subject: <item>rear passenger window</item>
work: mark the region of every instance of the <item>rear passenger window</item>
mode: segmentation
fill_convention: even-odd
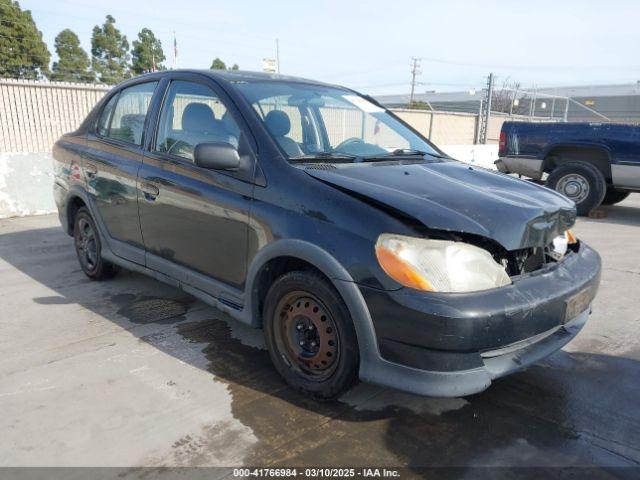
[[[193,160],[193,152],[196,145],[208,142],[222,142],[230,144],[237,149],[240,132],[239,127],[217,95],[209,88],[201,84],[185,81],[173,81],[170,85],[161,112],[154,150],[158,152],[179,156],[189,160]]]
[[[102,116],[98,126],[98,133],[104,136],[128,143],[142,146],[143,131],[146,115],[153,93],[158,82],[148,82],[123,89],[117,97],[117,102],[113,111],[111,118],[105,133],[100,130],[102,121]],[[103,117],[110,106],[113,100],[108,103],[103,112]]]

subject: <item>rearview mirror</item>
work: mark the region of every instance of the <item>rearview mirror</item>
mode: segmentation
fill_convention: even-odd
[[[222,142],[209,142],[197,144],[194,150],[194,161],[197,166],[204,168],[231,171],[238,170],[240,163],[240,158],[237,149],[228,143]]]

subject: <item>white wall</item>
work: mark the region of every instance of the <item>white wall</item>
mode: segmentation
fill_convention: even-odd
[[[498,144],[488,144],[486,145],[453,145],[439,146],[443,151],[452,157],[463,162],[489,169],[496,170],[496,168],[493,162],[498,159]]]
[[[52,159],[50,154],[42,153],[4,153],[0,154],[0,218],[42,214],[49,213],[55,211],[55,204],[52,191],[53,180],[52,169]]]
[[[50,213],[56,210],[52,192],[52,159],[49,153],[0,153],[0,218]],[[486,168],[495,169],[493,162],[498,158],[497,145],[448,145],[441,147],[446,153],[457,159],[468,163]]]

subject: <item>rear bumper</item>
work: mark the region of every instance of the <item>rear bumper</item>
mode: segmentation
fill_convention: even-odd
[[[557,350],[574,338],[584,325],[590,312],[590,305],[599,285],[601,264],[598,254],[586,245],[581,243],[580,249],[549,269],[515,281],[512,285],[488,291],[465,294],[443,294],[423,293],[406,289],[390,292],[360,287],[369,310],[375,330],[380,358],[376,370],[365,368],[361,376],[367,380],[420,394],[434,396],[461,396],[479,392],[488,387],[493,379],[512,373],[540,360]]]
[[[503,173],[513,173],[518,174],[538,180],[542,179],[543,169],[543,160],[534,157],[518,156],[503,156],[494,162],[494,163],[499,171]]]

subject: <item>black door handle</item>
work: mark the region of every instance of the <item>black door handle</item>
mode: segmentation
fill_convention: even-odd
[[[155,185],[151,183],[147,182],[141,182],[140,187],[143,192],[145,196],[148,200],[154,200],[159,194],[159,188]]]

